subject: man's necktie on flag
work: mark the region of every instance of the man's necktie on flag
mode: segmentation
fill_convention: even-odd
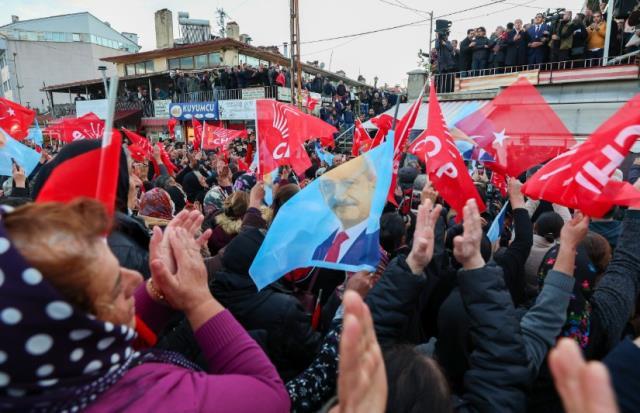
[[[470,176],[459,152],[448,129],[437,98],[436,89],[432,81],[430,88],[429,109],[426,129],[415,139],[408,151],[425,162],[428,176],[430,181],[446,202],[458,213],[456,217],[459,222],[462,218],[462,209],[468,200],[474,198],[481,213],[486,208]]]
[[[12,176],[13,162],[14,161],[24,170],[27,177],[35,169],[39,162],[41,155],[35,150],[25,145],[13,138],[5,131],[0,128],[0,175],[7,176]]]
[[[258,175],[264,175],[279,166],[291,165],[296,174],[301,175],[312,165],[303,144],[310,139],[319,138],[323,146],[333,146],[333,134],[338,130],[315,116],[305,114],[294,107],[274,100],[258,99],[256,103],[256,131],[258,162]]]
[[[487,233],[487,237],[492,244],[498,241],[500,238],[504,225],[506,213],[509,203],[509,201],[507,201],[496,217],[494,219]]]
[[[541,199],[570,208],[579,209],[586,215],[593,217],[602,217],[615,205],[640,207],[640,192],[629,183],[612,180],[612,176],[640,135],[640,94],[638,94],[606,121],[590,136],[588,140],[570,151],[560,155],[548,163],[533,175],[522,188],[522,193],[533,199]]]
[[[36,113],[32,110],[25,107],[17,103],[11,101],[5,98],[0,98],[0,128],[16,140],[23,140],[29,135],[29,128],[35,119]]]
[[[272,283],[287,273],[298,268],[319,267],[356,272],[362,270],[373,271],[380,260],[379,239],[379,220],[385,204],[390,184],[393,159],[393,139],[386,143],[325,173],[284,204],[276,216],[257,255],[252,264],[249,272],[259,290]]]
[[[87,197],[96,199],[103,203],[109,214],[113,214],[115,207],[116,194],[119,171],[120,157],[122,150],[122,140],[119,131],[112,129],[114,111],[117,94],[118,77],[113,77],[110,81],[107,118],[105,122],[106,127],[102,140],[101,147],[87,152],[63,162],[55,168],[37,195],[36,202],[69,202],[79,197]]]
[[[520,78],[480,110],[462,120],[456,124],[457,129],[473,140],[478,147],[487,153],[483,155],[479,152],[471,155],[471,159],[483,161],[482,156],[489,156],[495,162],[487,163],[487,167],[506,176],[517,177],[527,170],[548,160],[566,151],[576,143],[572,135],[534,86],[530,84],[526,78]]]

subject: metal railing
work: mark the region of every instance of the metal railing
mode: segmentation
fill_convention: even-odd
[[[131,101],[123,99],[119,99],[116,103],[116,112],[120,111],[137,110],[142,110],[142,117],[154,117],[154,107],[152,102],[136,101]],[[53,109],[53,114],[55,118],[74,116],[76,115],[76,107],[75,103],[66,103],[64,104],[54,104]]]
[[[172,100],[177,103],[201,102],[212,101],[216,99],[221,100],[236,100],[262,98],[271,99],[277,99],[278,95],[278,86],[268,86],[264,87],[260,86],[240,89],[232,89],[216,88],[212,90],[181,93],[178,92],[174,95]]]
[[[478,70],[461,71],[441,74],[435,74],[435,83],[439,93],[446,93],[455,91],[455,83],[456,79],[468,79],[518,73],[529,71],[538,70],[541,72],[550,72],[568,70],[603,67],[603,58],[594,58],[590,59],[572,60],[557,62],[550,62],[537,64],[491,68]],[[640,57],[636,52],[609,60],[606,67],[636,64],[640,64]]]

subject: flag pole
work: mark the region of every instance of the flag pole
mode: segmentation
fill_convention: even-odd
[[[118,80],[118,75],[111,76],[108,92],[107,105],[107,114],[105,122],[102,140],[102,148],[104,149],[110,145],[112,138],[112,126],[114,121],[115,107],[117,98]],[[102,150],[100,158],[97,187],[96,190],[97,199],[101,199],[104,194],[100,193],[104,190],[104,174],[106,159],[106,151]]]

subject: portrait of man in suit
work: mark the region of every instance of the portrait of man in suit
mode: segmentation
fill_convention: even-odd
[[[336,216],[340,223],[330,236],[316,248],[313,259],[344,264],[356,265],[377,260],[379,240],[379,230],[373,233],[367,233],[367,227],[377,179],[374,167],[370,163],[366,156],[361,156],[340,167],[321,175],[319,187],[324,201]]]

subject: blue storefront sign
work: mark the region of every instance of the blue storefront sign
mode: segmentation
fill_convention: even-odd
[[[211,102],[201,102],[179,103],[172,103],[169,108],[170,116],[180,120],[189,120],[193,118],[200,120],[219,120],[219,110],[217,101],[213,101]]]

